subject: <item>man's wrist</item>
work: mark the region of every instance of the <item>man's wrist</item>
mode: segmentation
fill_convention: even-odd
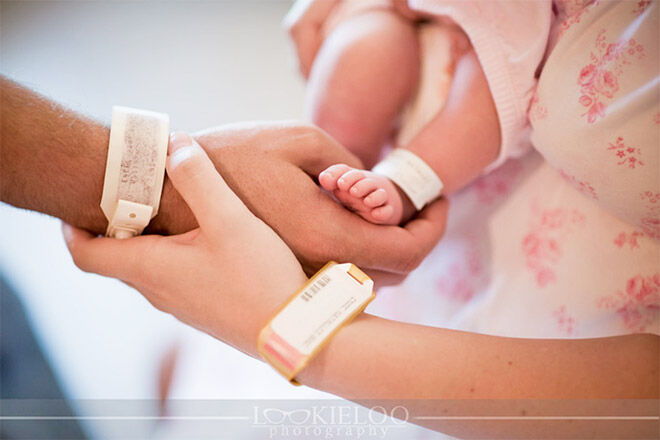
[[[173,186],[169,178],[165,174],[159,212],[148,225],[144,233],[149,234],[161,234],[166,235],[187,232],[197,226],[195,219],[188,207]],[[94,198],[83,202],[88,208],[81,211],[80,217],[62,218],[66,221],[75,225],[89,230],[100,235],[105,233],[109,222],[100,208],[100,203],[103,185],[103,174],[101,173],[94,183]],[[89,132],[90,136],[87,142],[86,148],[94,150],[100,150],[104,152],[99,158],[106,159],[109,139],[109,127],[103,126]],[[105,160],[100,160],[99,164],[94,167],[104,168]]]
[[[156,234],[167,235],[183,233],[198,227],[196,221],[192,213],[185,202],[173,186],[171,181],[166,174],[164,179],[160,206],[158,214],[154,217],[145,230],[144,234]]]

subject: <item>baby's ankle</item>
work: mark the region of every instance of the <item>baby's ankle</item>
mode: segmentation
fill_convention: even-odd
[[[395,183],[394,185],[397,190],[398,195],[401,201],[402,209],[401,218],[397,224],[405,224],[414,217],[417,211],[411,200],[409,198]]]

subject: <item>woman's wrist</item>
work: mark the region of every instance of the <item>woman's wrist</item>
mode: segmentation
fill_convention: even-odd
[[[227,326],[220,325],[220,339],[233,345],[253,357],[261,359],[257,347],[257,343],[260,332],[265,327],[291,296],[296,293],[309,279],[301,269],[296,271],[292,270],[279,274],[274,279],[271,285],[273,289],[255,295],[255,300],[251,307],[247,304],[238,311],[234,311],[235,325],[231,327],[235,328],[235,334],[239,339],[233,343],[221,336],[226,333]]]

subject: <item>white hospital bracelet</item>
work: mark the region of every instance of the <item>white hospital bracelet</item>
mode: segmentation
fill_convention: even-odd
[[[340,264],[330,262],[294,293],[259,334],[258,343],[258,351],[267,362],[295,385],[299,384],[294,378],[336,333],[362,311],[375,296],[372,280],[356,266],[350,263]]]
[[[143,230],[157,213],[161,196],[169,136],[169,116],[165,114],[125,107],[115,106],[113,112],[101,207],[109,222],[106,236],[118,238],[127,238],[141,234]]]
[[[431,202],[440,196],[444,185],[432,168],[423,160],[418,156],[408,150],[398,148],[395,149],[372,169],[373,172],[385,176],[398,185],[401,189],[409,198],[417,210],[421,210],[425,205]]]

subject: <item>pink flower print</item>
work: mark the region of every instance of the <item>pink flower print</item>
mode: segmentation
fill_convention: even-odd
[[[660,238],[660,218],[657,214],[657,210],[654,212],[649,212],[646,216],[641,219],[641,225],[643,230],[650,236],[657,239]]]
[[[589,64],[583,68],[580,72],[578,80],[578,84],[582,86],[590,86],[593,82],[596,76],[597,72],[595,64]]]
[[[573,335],[575,330],[576,322],[575,318],[568,314],[566,306],[562,305],[561,307],[552,312],[560,331],[567,336]]]
[[[635,9],[631,10],[633,14],[638,15],[642,14],[650,5],[651,4],[651,0],[640,0],[636,2]]]
[[[594,100],[590,97],[586,95],[582,95],[579,99],[579,103],[585,107],[591,105],[591,104],[593,101]]]
[[[575,24],[580,22],[583,15],[589,12],[591,8],[582,2],[576,1],[574,5],[566,4],[565,2],[566,10],[566,14],[568,17],[562,22],[561,27],[559,33],[559,38],[570,28]],[[598,4],[599,0],[594,1],[594,6]]]
[[[613,150],[616,156],[620,159],[616,164],[620,166],[626,166],[633,169],[637,166],[643,166],[644,162],[639,159],[641,155],[641,149],[625,145],[623,137],[618,137],[614,142],[609,144],[608,150]]]
[[[623,232],[619,233],[613,242],[617,247],[622,248],[628,245],[631,250],[639,248],[638,238],[644,236],[644,233],[639,231],[634,231],[630,233]]]
[[[561,252],[556,241],[543,236],[542,234],[531,232],[523,238],[522,248],[526,258],[526,266],[534,273],[536,282],[539,287],[544,287],[551,283],[555,282],[556,278],[555,274],[552,268],[559,260],[561,256]]]
[[[522,168],[519,160],[515,159],[510,159],[501,166],[485,176],[477,180],[472,186],[477,196],[479,202],[488,204],[492,203],[509,192],[515,180],[518,176]]]
[[[646,213],[641,219],[641,226],[645,233],[651,237],[660,239],[660,193],[655,193],[651,191],[644,191],[640,193],[640,199],[646,203]]]
[[[590,62],[579,71],[577,82],[580,87],[578,102],[587,109],[581,116],[586,116],[588,123],[594,123],[605,116],[607,108],[606,101],[613,98],[620,88],[618,78],[623,72],[623,67],[632,64],[632,58],[640,59],[644,57],[644,49],[642,45],[636,43],[634,39],[612,43],[607,43],[606,30],[602,29],[598,34],[590,55]]]
[[[641,200],[644,200],[651,204],[655,204],[659,202],[660,200],[660,193],[654,193],[651,191],[643,191],[640,195]]]
[[[451,263],[446,272],[438,277],[436,281],[436,286],[438,293],[449,298],[454,301],[461,302],[466,302],[472,299],[484,279],[485,273],[482,261],[482,256],[477,246],[473,243],[469,243],[466,248],[460,248],[454,253],[455,261]]]
[[[604,117],[605,115],[606,106],[601,102],[595,102],[589,109],[586,113],[587,117],[589,123],[593,123],[600,118]]]
[[[559,209],[547,209],[536,213],[530,232],[524,236],[521,245],[527,268],[531,271],[538,286],[544,287],[556,281],[554,269],[562,256],[561,244],[564,240],[566,235],[572,231],[575,226],[584,226],[584,217],[579,211]]]
[[[596,90],[607,97],[612,98],[619,88],[618,82],[616,77],[609,71],[602,71],[598,73],[597,78],[594,85]]]
[[[623,290],[619,290],[613,295],[600,298],[598,302],[598,306],[603,309],[615,311],[622,321],[623,325],[629,330],[635,332],[643,332],[647,331],[649,325],[658,320],[660,309],[660,274],[656,273],[649,276],[637,275],[632,277],[627,281]]]
[[[651,277],[643,277],[638,275],[628,280],[626,287],[626,294],[633,299],[638,302],[644,301],[648,297],[658,292],[658,288],[660,287],[660,274],[656,274]]]
[[[569,174],[562,170],[559,170],[560,175],[566,180],[581,193],[595,200],[599,200],[597,193],[594,187],[588,182],[577,179],[575,176]]]
[[[534,96],[531,102],[530,108],[528,112],[528,116],[531,122],[535,122],[543,119],[547,117],[547,108],[539,103],[539,98],[537,92],[535,92]]]

